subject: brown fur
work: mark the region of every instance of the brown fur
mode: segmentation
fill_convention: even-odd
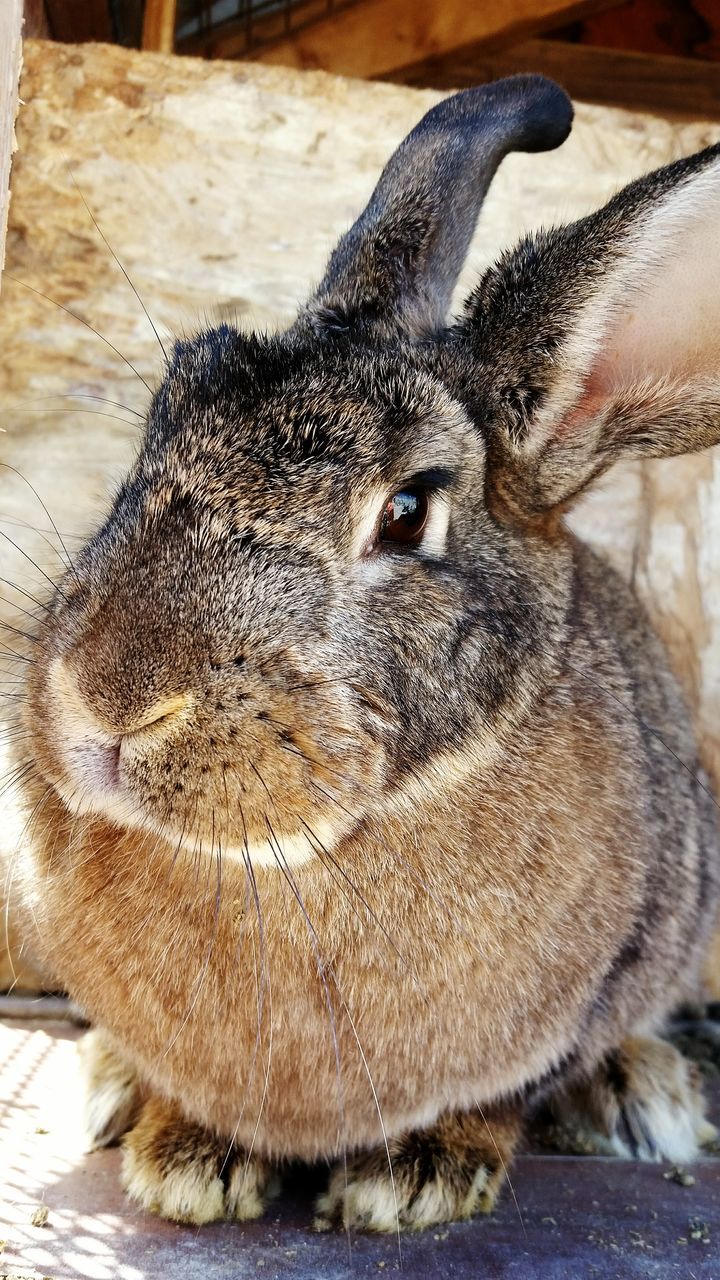
[[[111,1026],[151,1086],[182,1100],[189,1116],[249,1144],[265,1156],[316,1158],[378,1143],[381,1133],[371,1076],[389,1133],[423,1122],[453,1098],[463,1107],[523,1088],[573,1055],[590,1064],[616,1045],[628,1025],[660,1025],[666,1010],[693,994],[705,936],[691,932],[697,921],[696,885],[690,865],[666,868],[667,919],[654,922],[649,948],[618,976],[608,1012],[593,1008],[592,995],[643,911],[649,867],[656,868],[660,854],[647,827],[641,779],[628,770],[639,728],[585,681],[588,651],[607,648],[593,604],[579,610],[573,669],[524,720],[522,736],[490,766],[461,777],[468,757],[436,760],[431,776],[391,812],[342,842],[342,868],[356,889],[340,890],[337,869],[317,858],[291,871],[310,918],[310,929],[291,887],[277,867],[254,870],[264,929],[262,938],[243,865],[223,863],[219,907],[213,858],[194,865],[191,854],[96,820],[75,821],[41,783],[43,840],[36,841],[33,880],[26,888],[45,954],[73,992],[79,991],[91,1020]],[[658,644],[634,619],[638,646]],[[264,988],[262,1037],[258,1048],[258,992]],[[282,762],[267,780],[272,791],[283,784]],[[579,559],[592,574],[596,562],[584,551]],[[467,1019],[482,992],[482,1016]],[[337,1036],[341,1079],[339,1085],[333,1035]],[[614,606],[622,588],[612,582]]]
[[[416,1230],[441,1222],[470,1217],[475,1212],[491,1213],[521,1131],[522,1120],[516,1107],[495,1107],[443,1114],[432,1126],[396,1136],[384,1147],[337,1167],[326,1193],[319,1198],[316,1229],[325,1230],[335,1225],[358,1230],[394,1231],[398,1228]]]
[[[719,871],[712,799],[697,774],[692,730],[662,650],[627,587],[564,529],[559,513],[586,482],[623,453],[706,446],[719,436],[720,385],[686,370],[693,391],[679,440],[672,435],[680,397],[675,380],[649,394],[633,366],[622,385],[584,395],[606,378],[598,352],[619,342],[612,329],[660,207],[675,226],[689,189],[720,169],[710,152],[633,185],[596,218],[525,244],[488,274],[458,325],[427,339],[461,258],[490,171],[510,145],[557,145],[570,123],[560,91],[532,78],[473,92],[430,112],[388,167],[366,212],[338,248],[319,291],[288,336],[264,340],[221,329],[179,346],[151,409],[144,445],[107,521],[62,582],[36,644],[27,695],[32,768],[26,781],[30,835],[18,869],[29,939],[97,1025],[111,1034],[123,1108],[147,1099],[127,1142],[126,1183],[142,1202],[193,1221],[260,1210],[272,1164],[353,1155],[350,1194],[335,1176],[320,1209],[322,1220],[385,1225],[389,1182],[378,1169],[391,1156],[401,1226],[465,1214],[493,1195],[527,1105],[559,1088],[583,1088],[634,1040],[661,1031],[674,1006],[699,994],[699,968],[717,903]],[[378,522],[387,497],[412,484],[428,493],[429,533],[408,550],[382,544]],[[652,1050],[653,1069],[634,1073],[634,1094],[664,1098],[678,1062]],[[251,1181],[232,1196],[217,1164],[222,1148]],[[678,1124],[702,1109],[686,1078]],[[97,1133],[115,1136],[123,1124],[98,1108]]]
[[[223,1218],[246,1220],[260,1216],[275,1187],[271,1169],[256,1157],[251,1157],[200,1125],[190,1123],[177,1107],[151,1097],[145,1104],[125,1143],[122,1179],[127,1189],[147,1210],[172,1219],[197,1225]]]

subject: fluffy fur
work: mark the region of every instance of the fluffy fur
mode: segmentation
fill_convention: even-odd
[[[36,643],[28,690],[30,833],[20,866],[28,928],[50,969],[112,1039],[94,1045],[95,1088],[119,1099],[115,1120],[95,1097],[91,1122],[98,1141],[131,1123],[130,1099],[145,1099],[126,1146],[125,1185],[148,1208],[194,1222],[260,1213],[274,1167],[287,1159],[354,1156],[318,1206],[321,1224],[419,1227],[491,1204],[529,1105],[554,1093],[600,1118],[616,1150],[626,1152],[616,1117],[641,1114],[653,1141],[637,1152],[691,1155],[706,1134],[697,1086],[674,1051],[638,1050],[682,1000],[698,996],[698,971],[717,905],[720,874],[713,801],[697,771],[692,730],[662,650],[629,590],[563,527],[562,515],[576,492],[619,457],[700,449],[720,440],[720,381],[698,342],[660,344],[673,355],[656,366],[654,313],[667,245],[712,243],[720,192],[720,152],[715,148],[635,183],[592,219],[526,240],[486,274],[457,324],[444,326],[446,304],[492,172],[508,149],[558,146],[571,124],[568,100],[546,80],[522,77],[460,95],[432,109],[391,160],[366,211],[339,245],[317,292],[288,333],[270,339],[220,328],[178,345],[150,409],[144,443],[107,519],[58,588]],[[383,504],[412,484],[428,496],[428,535],[406,548],[382,543]]]

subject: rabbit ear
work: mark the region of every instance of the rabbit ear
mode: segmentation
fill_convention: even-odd
[[[573,109],[564,91],[540,75],[519,75],[457,94],[431,109],[397,149],[385,168],[366,209],[336,247],[319,288],[308,305],[306,315],[317,331],[347,331],[368,337],[419,336],[441,327],[488,186],[502,158],[511,150],[540,151],[558,147],[569,134]]]
[[[538,512],[563,503],[618,459],[673,455],[700,450],[720,442],[720,148],[719,144],[629,185],[598,213],[575,224],[528,239],[488,272],[469,301],[462,333],[474,356],[474,411],[491,425],[491,451],[495,453],[494,486],[517,511]]]

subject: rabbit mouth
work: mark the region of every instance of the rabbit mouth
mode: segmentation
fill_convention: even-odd
[[[69,810],[76,815],[90,815],[106,817],[123,825],[135,825],[138,817],[139,804],[128,785],[124,775],[122,757],[122,739],[118,736],[115,741],[87,736],[80,740],[64,744],[60,754],[60,769],[53,770],[53,785]]]
[[[120,741],[109,746],[101,743],[75,745],[68,751],[73,775],[80,780],[85,779],[90,789],[103,795],[114,796],[120,792],[121,785]]]
[[[219,723],[212,704],[199,689],[148,701],[143,713],[113,727],[86,699],[71,663],[54,656],[30,687],[30,727],[40,768],[71,814],[107,821],[122,829],[140,831],[152,837],[146,847],[153,857],[185,850],[195,859],[222,854],[223,859],[281,869],[329,856],[362,819],[383,771],[382,758],[356,725],[353,731],[330,685],[316,725],[296,714],[307,702],[295,708],[294,725],[290,698],[268,692],[265,708],[245,717],[245,702],[234,720]],[[342,750],[330,751],[323,739],[333,723]],[[311,696],[300,690],[294,700]]]
[[[105,819],[125,828],[144,830],[164,839],[177,852],[182,849],[196,857],[205,849],[208,854],[221,852],[223,859],[260,866],[281,868],[302,865],[322,853],[327,856],[358,823],[347,809],[332,819],[321,813],[309,814],[296,823],[289,814],[283,819],[274,813],[264,832],[257,822],[248,821],[241,838],[218,822],[211,834],[209,826],[205,838],[193,827],[181,822],[181,815],[168,815],[158,803],[150,803],[133,778],[122,739],[113,744],[87,740],[66,746],[62,753],[62,770],[54,776],[53,785],[68,809],[75,815]]]
[[[138,829],[164,839],[175,855],[181,850],[192,855],[194,860],[203,852],[203,840],[191,831],[173,839],[169,832],[167,822],[161,821],[143,805],[122,781],[120,764],[106,760],[104,747],[100,752],[84,747],[73,749],[75,769],[72,781],[61,780],[55,781],[55,789],[70,811],[76,815],[108,820],[124,828]],[[299,866],[317,857],[320,851],[328,857],[355,825],[348,817],[340,823],[318,815],[303,828],[276,830],[265,839],[250,833],[240,842],[218,829],[206,842],[206,853],[221,854],[222,859],[257,867],[286,868]]]

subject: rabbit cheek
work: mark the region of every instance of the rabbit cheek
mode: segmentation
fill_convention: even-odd
[[[120,769],[119,736],[92,718],[78,691],[77,682],[69,667],[60,658],[53,657],[46,663],[39,660],[28,681],[26,718],[33,756],[43,776],[51,782],[70,808],[78,812],[90,810],[90,796],[103,796],[109,800],[119,794],[121,785]]]

